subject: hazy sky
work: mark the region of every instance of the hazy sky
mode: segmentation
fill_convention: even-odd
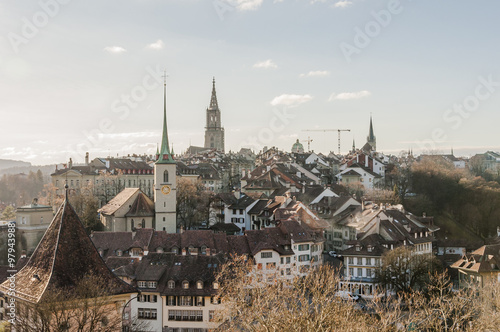
[[[169,137],[177,154],[191,145],[204,145],[205,110],[210,100],[212,76],[216,78],[217,95],[226,134],[226,150],[239,150],[243,145],[258,150],[263,146],[277,146],[288,151],[296,139],[312,138],[311,150],[326,152],[337,149],[337,132],[303,132],[304,129],[351,129],[342,134],[342,151],[347,152],[354,138],[358,147],[366,142],[370,112],[373,116],[378,151],[396,154],[411,147],[418,154],[423,150],[438,149],[448,153],[453,146],[456,155],[469,155],[487,150],[500,150],[498,125],[500,121],[500,66],[499,19],[500,5],[498,1],[477,1],[279,0],[106,0],[42,0],[38,1],[4,1],[0,5],[0,108],[2,123],[0,134],[0,158],[23,160],[38,164],[64,162],[70,157],[81,163],[87,150],[92,157],[134,153],[154,153],[161,134],[162,104],[161,71],[166,68],[168,75],[168,115]]]

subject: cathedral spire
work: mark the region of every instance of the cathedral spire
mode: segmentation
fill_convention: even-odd
[[[369,136],[369,140],[371,141],[375,139],[373,128],[372,117],[370,114],[370,121]]]
[[[367,143],[369,143],[372,148],[372,151],[376,151],[376,138],[374,134],[372,118],[371,113],[370,116],[370,121],[369,134],[367,138]]]
[[[218,104],[216,95],[215,82],[215,77],[213,77],[213,85],[211,97],[210,105],[209,109],[214,109],[212,110],[218,109]]]
[[[157,163],[175,163],[171,154],[169,147],[167,127],[166,106],[166,80],[167,76],[165,71],[164,78],[164,114],[163,125],[162,140],[160,152],[157,161]]]

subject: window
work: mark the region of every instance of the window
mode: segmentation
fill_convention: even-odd
[[[179,250],[179,248],[175,247],[172,248],[172,253],[177,254],[178,254]]]
[[[199,289],[203,289],[203,282],[204,281],[198,280],[196,284],[198,290]]]
[[[200,296],[196,297],[196,306],[204,306],[204,298],[203,296]]]
[[[239,214],[243,214],[243,211],[245,210],[241,209],[239,210]]]
[[[185,281],[182,282],[182,288],[184,289],[188,289],[189,287],[189,282],[185,280]]]
[[[155,281],[149,281],[148,284],[148,288],[156,288],[157,286],[157,282]]]
[[[233,214],[235,215],[237,210],[235,209],[233,209]]]
[[[309,250],[310,249],[310,245],[308,244],[300,244],[302,245],[298,245],[298,250],[301,251]]]
[[[301,262],[308,261],[310,260],[310,256],[307,254],[305,255],[301,255],[298,257],[298,261]]]
[[[367,269],[366,271],[367,275],[365,275],[369,278],[373,277],[372,276],[372,269]]]
[[[275,269],[276,267],[276,263],[274,262],[268,262],[270,263],[266,263],[266,269]]]
[[[202,255],[206,255],[206,252],[207,248],[204,244],[201,248],[201,253]]]
[[[353,276],[353,268],[349,268],[349,276]]]
[[[176,304],[176,300],[175,296],[168,296],[167,301],[167,305],[170,306],[175,306]]]
[[[272,252],[261,252],[261,258],[272,258]]]
[[[214,310],[210,310],[209,313],[209,321],[213,321],[214,317]]]
[[[286,257],[286,263],[289,264],[291,260],[291,257]]]
[[[357,269],[358,277],[362,277],[363,276],[362,272],[362,268],[359,268]]]
[[[145,281],[138,281],[138,287],[141,288],[146,288],[147,286],[147,282]]]
[[[358,265],[362,265],[362,258],[360,257],[357,258],[357,263]]]
[[[169,179],[169,174],[167,170],[165,170],[163,176],[163,181],[164,183],[168,183]]]
[[[348,263],[350,264],[354,264],[354,258],[353,257],[349,257],[348,259]]]
[[[218,289],[219,287],[219,283],[218,282],[214,282],[213,285],[213,289]]]
[[[169,280],[167,284],[168,288],[170,289],[174,289],[175,287],[175,281],[173,280]]]
[[[371,265],[371,258],[366,258],[366,265]]]

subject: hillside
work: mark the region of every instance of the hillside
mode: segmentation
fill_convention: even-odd
[[[0,170],[16,167],[30,167],[31,165],[31,163],[22,161],[11,160],[5,159],[0,159]]]

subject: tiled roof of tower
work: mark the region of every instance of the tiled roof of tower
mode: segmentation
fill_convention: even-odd
[[[29,261],[16,275],[16,297],[27,302],[38,303],[48,292],[62,288],[71,291],[85,275],[96,274],[105,279],[108,285],[112,295],[136,292],[135,288],[127,284],[114,275],[106,265],[86,232],[81,222],[73,208],[66,199],[59,209]],[[0,285],[0,291],[6,293],[9,289],[8,280]]]

